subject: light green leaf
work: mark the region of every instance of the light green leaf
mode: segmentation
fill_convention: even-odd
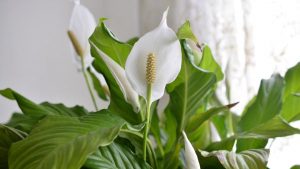
[[[108,146],[102,147],[100,147],[98,151],[88,157],[87,161],[85,163],[84,168],[93,169],[150,169],[151,167],[140,158],[136,155],[125,145],[120,144],[116,143],[113,143]]]
[[[266,169],[269,154],[269,150],[263,149],[252,149],[254,150],[243,151],[239,153],[232,152],[224,150],[209,152],[199,150],[202,156],[207,157],[213,157],[218,159],[218,160],[222,165],[225,169]]]
[[[205,45],[202,52],[202,57],[199,66],[203,69],[207,70],[207,71],[215,73],[216,76],[218,81],[222,80],[224,77],[224,75],[220,66],[215,60],[210,49],[207,45]]]
[[[15,142],[19,141],[23,139],[27,136],[27,134],[23,132],[13,128],[0,124],[0,169],[7,169],[8,167],[8,154],[11,144]]]
[[[178,39],[189,39],[193,41],[194,43],[198,43],[198,39],[197,38],[192,31],[190,24],[190,23],[188,20],[178,29],[177,34]]]
[[[42,120],[37,127],[35,127],[27,138],[12,145],[9,156],[9,168],[14,169],[29,169],[36,168],[59,169],[79,169],[84,163],[89,155],[97,150],[99,146],[105,146],[110,144],[115,139],[124,123],[122,119],[105,110],[99,111],[101,112],[92,113],[86,116],[79,117],[55,116],[50,116]]]

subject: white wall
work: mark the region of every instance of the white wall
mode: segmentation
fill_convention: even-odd
[[[78,104],[83,105],[92,110],[92,104],[83,79],[82,75],[78,73],[69,49],[68,39],[66,34],[73,5],[70,0],[0,0],[0,89],[10,87],[36,102],[48,101],[55,102],[62,102],[69,106]],[[137,4],[138,0],[124,0],[120,1],[116,0],[82,0],[81,3],[87,6],[97,18],[102,17],[106,17],[111,19],[107,22],[115,34],[122,40],[126,40],[131,37],[138,35],[138,11]],[[18,110],[16,104],[12,101],[0,97],[0,123],[8,120],[12,111]]]

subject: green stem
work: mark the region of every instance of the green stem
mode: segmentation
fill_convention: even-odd
[[[97,112],[98,110],[98,106],[97,108],[96,100],[92,91],[90,84],[85,68],[85,63],[83,57],[81,57],[81,66],[83,75],[89,91],[93,104],[96,110]]]
[[[144,131],[143,150],[143,158],[145,162],[147,158],[146,155],[147,157],[147,140],[149,128],[149,125],[151,121],[150,116],[151,112],[150,114],[151,108],[151,101],[152,89],[152,85],[150,84],[148,84],[147,89],[147,100],[146,117],[146,122]]]

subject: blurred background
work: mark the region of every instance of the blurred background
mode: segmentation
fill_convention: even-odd
[[[225,96],[225,80],[231,85],[230,102],[240,101],[238,106],[234,109],[235,113],[240,114],[248,100],[256,93],[261,79],[270,77],[272,73],[277,72],[283,75],[287,69],[300,61],[300,1],[294,0],[165,0],[81,0],[82,4],[89,8],[96,18],[104,17],[109,18],[107,24],[117,37],[124,41],[132,37],[141,35],[157,26],[160,21],[162,13],[169,5],[170,9],[168,20],[169,26],[176,30],[186,19],[190,20],[194,31],[200,41],[209,45],[227,77],[217,91],[220,96]],[[82,76],[78,71],[69,47],[69,40],[66,33],[73,6],[72,0],[0,0],[0,89],[10,87],[34,101],[39,102],[45,101],[56,102],[62,102],[69,106],[80,104],[92,110],[92,104]],[[300,136],[289,136],[291,137],[277,139],[273,142],[269,165],[270,169],[286,169],[295,164],[300,164],[299,156],[300,148]],[[6,122],[13,111],[17,111],[17,105],[13,102],[0,97],[0,123]],[[102,106],[108,105],[106,103],[99,101]],[[224,97],[222,102],[228,102]]]

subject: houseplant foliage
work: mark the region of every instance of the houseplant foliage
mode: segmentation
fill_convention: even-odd
[[[257,94],[246,106],[242,115],[238,116],[229,110],[238,103],[230,103],[222,105],[214,93],[219,81],[224,77],[222,70],[214,58],[208,45],[201,45],[191,29],[188,21],[181,26],[176,33],[167,26],[166,11],[159,26],[147,34],[139,38],[134,38],[126,42],[121,41],[105,26],[105,19],[100,19],[98,24],[89,38],[90,53],[82,52],[78,49],[78,35],[70,30],[69,34],[76,53],[81,64],[81,68],[95,104],[95,111],[89,111],[82,106],[68,107],[60,103],[56,104],[47,102],[36,103],[10,88],[0,90],[0,95],[17,103],[21,111],[14,113],[8,123],[0,125],[0,168],[23,169],[43,168],[48,169],[131,169],[168,169],[181,168],[196,169],[200,168],[253,169],[265,169],[267,165],[269,151],[265,146],[271,138],[282,137],[300,133],[299,129],[292,127],[289,123],[300,119],[300,63],[289,69],[283,77],[277,73],[268,79],[262,80]],[[96,90],[99,97],[110,102],[108,108],[99,111],[91,90]],[[162,106],[161,98],[164,93],[170,97],[165,106]],[[108,89],[97,78],[98,73],[104,76]],[[93,56],[93,64],[85,64],[84,58]],[[193,48],[190,44],[194,44],[198,49]]]

